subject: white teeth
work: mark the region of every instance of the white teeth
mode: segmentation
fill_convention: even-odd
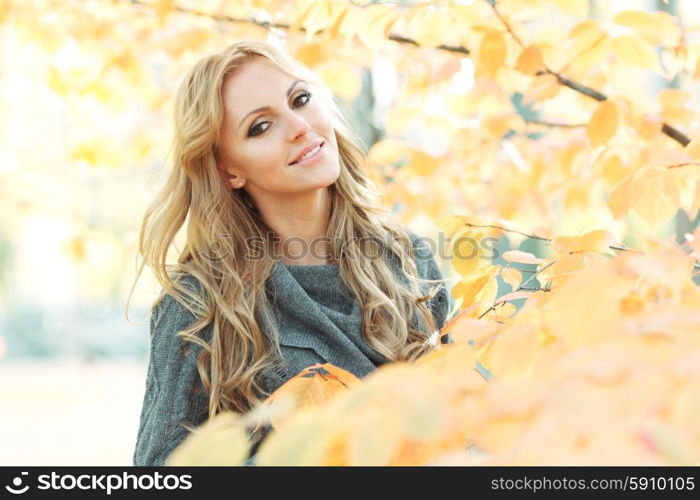
[[[296,163],[305,159],[313,155],[320,149],[321,145],[319,145],[302,156]]]

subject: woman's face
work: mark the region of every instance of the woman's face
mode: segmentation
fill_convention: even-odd
[[[232,187],[241,187],[234,182],[237,178],[245,181],[244,189],[257,201],[282,195],[290,195],[327,187],[338,179],[340,167],[337,143],[329,115],[319,99],[312,95],[308,84],[284,73],[266,58],[257,56],[231,74],[223,84],[224,120],[220,138],[221,168],[233,176]]]

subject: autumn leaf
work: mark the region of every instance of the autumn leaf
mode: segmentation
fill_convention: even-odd
[[[680,29],[674,17],[665,12],[648,12],[637,10],[627,10],[617,13],[613,18],[613,22],[617,24],[631,29],[635,35],[643,38],[654,44],[672,44],[676,42],[681,35]]]
[[[343,391],[359,383],[359,379],[349,372],[333,365],[327,364],[317,364],[307,368],[283,384],[265,400],[264,405],[272,405],[285,404],[289,400],[293,401],[292,411],[297,411],[301,409],[318,407],[328,401],[340,391]],[[277,427],[287,420],[287,415],[275,415],[272,420],[273,427]]]
[[[669,218],[676,212],[680,204],[680,193],[676,178],[673,173],[662,167],[647,166],[639,169],[622,181],[610,194],[608,198],[608,204],[614,217],[620,218],[630,210],[633,210],[652,227],[656,227]]]
[[[350,101],[357,97],[362,87],[360,78],[356,70],[346,64],[339,61],[327,61],[318,65],[315,70],[324,82],[328,85],[335,95],[346,101]]]
[[[605,230],[595,230],[578,237],[559,236],[553,239],[551,243],[552,249],[561,254],[579,252],[598,252],[602,253],[608,251],[608,242],[610,235]]]
[[[617,56],[625,63],[631,66],[656,71],[660,71],[658,56],[653,46],[644,40],[635,36],[625,35],[621,35],[612,40],[613,49]]]
[[[609,100],[605,100],[598,105],[592,116],[587,128],[587,134],[592,146],[595,147],[605,144],[615,135],[619,125],[619,114],[618,109],[615,103]]]
[[[516,64],[516,69],[526,74],[534,74],[538,71],[544,68],[544,65],[542,53],[539,47],[533,45],[525,48],[521,53]]]
[[[539,264],[544,262],[544,259],[538,258],[531,253],[518,250],[505,251],[502,257],[505,261],[513,263],[528,264]]]
[[[239,416],[229,412],[223,412],[211,418],[187,437],[173,452],[167,460],[167,466],[233,466],[242,465],[247,458],[250,446],[245,428],[238,424]]]
[[[519,286],[522,281],[522,275],[520,271],[511,267],[501,269],[501,277],[506,283],[510,285],[514,291]]]
[[[507,47],[502,33],[494,30],[490,30],[483,37],[478,53],[478,60],[480,65],[489,76],[494,77],[505,62],[507,54]]]

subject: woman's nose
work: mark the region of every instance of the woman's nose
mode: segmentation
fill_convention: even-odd
[[[297,141],[299,139],[304,137],[311,129],[309,124],[302,116],[292,111],[287,115],[289,116],[288,125],[288,140],[291,142]]]

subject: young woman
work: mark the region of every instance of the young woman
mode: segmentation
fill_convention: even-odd
[[[379,206],[379,199],[364,170],[364,154],[336,108],[330,93],[310,70],[272,46],[262,42],[241,42],[198,62],[185,78],[176,96],[173,168],[165,185],[145,214],[140,235],[141,270],[148,264],[163,287],[151,313],[151,349],[144,401],[134,458],[134,465],[161,465],[192,428],[221,411],[247,412],[301,370],[316,363],[331,363],[362,377],[385,362],[414,359],[436,348],[436,333],[445,323],[450,301],[429,247]],[[187,228],[186,241],[175,264],[165,265],[169,249],[183,223]],[[261,432],[251,434],[259,445]]]

